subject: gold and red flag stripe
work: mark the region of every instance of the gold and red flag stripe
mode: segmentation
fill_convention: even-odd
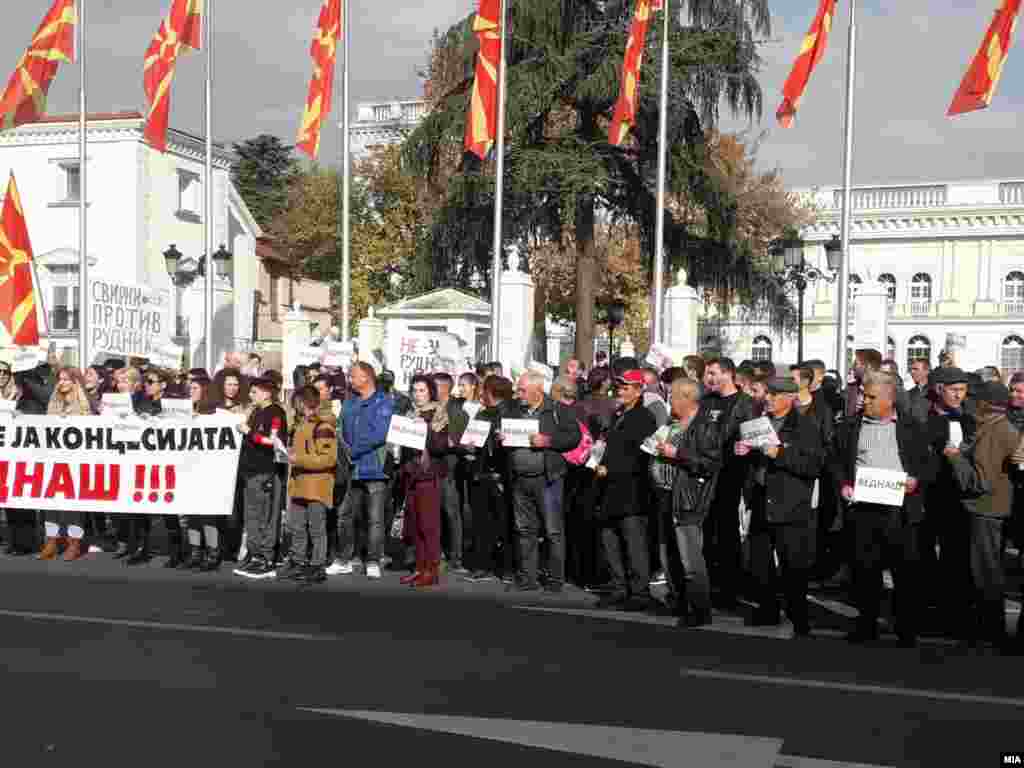
[[[657,0],[637,0],[626,46],[621,76],[620,90],[609,129],[609,142],[613,145],[621,145],[636,122],[639,82],[646,40],[647,30],[652,12],[660,8],[662,3]]]
[[[950,105],[947,116],[951,116],[988,107],[991,102],[1012,42],[1012,37],[1021,5],[1021,0],[1004,0],[994,17],[981,44]]]
[[[0,321],[5,327],[17,346],[35,346],[39,344],[39,332],[31,264],[33,255],[20,197],[12,171],[0,219]]]
[[[166,150],[166,139],[170,108],[170,91],[178,55],[184,51],[201,49],[203,0],[173,0],[171,10],[158,29],[146,51],[144,71],[144,87],[149,106],[144,129],[145,137],[152,147],[162,152]]]
[[[802,43],[801,48],[783,88],[783,100],[776,112],[777,121],[783,127],[791,127],[801,99],[813,72],[826,51],[829,35],[835,15],[837,0],[821,0],[817,13]]]
[[[498,72],[501,56],[500,0],[480,0],[479,8],[473,22],[473,32],[477,37],[479,45],[476,61],[474,80],[469,103],[464,142],[465,150],[477,155],[481,160],[487,157],[496,139],[498,89]]]
[[[74,35],[77,16],[74,0],[56,0],[43,20],[9,80],[5,90],[0,98],[0,130],[36,121],[45,115],[48,90],[61,62],[68,62],[74,59]]]
[[[319,151],[322,123],[332,110],[334,75],[338,42],[341,35],[342,13],[341,0],[324,0],[310,50],[310,55],[313,60],[314,68],[296,147],[315,160]]]

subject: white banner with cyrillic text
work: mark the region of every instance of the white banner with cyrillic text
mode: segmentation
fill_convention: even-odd
[[[0,506],[22,509],[111,513],[217,516],[232,515],[236,478],[243,437],[236,428],[237,420],[218,416],[200,416],[188,422],[171,419],[122,419],[102,416],[69,418],[16,416],[0,419]]]

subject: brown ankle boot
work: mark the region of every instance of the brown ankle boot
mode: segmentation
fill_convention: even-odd
[[[60,538],[56,537],[48,537],[42,549],[37,556],[37,559],[47,561],[51,561],[57,559],[60,542]]]
[[[400,584],[405,585],[413,585],[424,570],[424,564],[422,560],[417,559],[414,572],[400,578]]]
[[[422,588],[435,586],[439,583],[440,561],[429,561],[424,564],[424,570],[413,583],[413,587]]]
[[[83,557],[82,546],[82,539],[68,539],[68,543],[63,555],[63,559],[65,562],[69,562],[77,560]]]

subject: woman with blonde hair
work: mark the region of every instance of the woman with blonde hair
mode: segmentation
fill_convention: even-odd
[[[82,544],[85,533],[83,526],[83,515],[79,512],[65,511],[61,512],[47,511],[45,515],[46,541],[38,556],[39,560],[56,560],[62,542],[66,542],[63,559],[67,562],[78,560],[83,556]],[[89,400],[85,392],[83,377],[77,369],[63,368],[58,371],[56,385],[48,405],[47,415],[61,418],[91,415]],[[65,536],[61,537],[61,531],[65,531]]]

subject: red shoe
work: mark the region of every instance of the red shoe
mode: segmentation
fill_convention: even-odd
[[[77,560],[83,557],[82,546],[82,541],[79,539],[69,539],[63,555],[63,561],[68,562]]]
[[[425,565],[421,560],[417,559],[417,560],[414,572],[400,578],[400,584],[405,585],[412,585],[419,577],[425,569]]]
[[[413,582],[413,587],[418,588],[425,588],[435,586],[439,584],[439,579],[440,563],[437,561],[426,562],[423,573]]]
[[[47,561],[57,560],[61,539],[58,537],[48,537],[45,542],[44,546],[38,554],[36,559]]]

